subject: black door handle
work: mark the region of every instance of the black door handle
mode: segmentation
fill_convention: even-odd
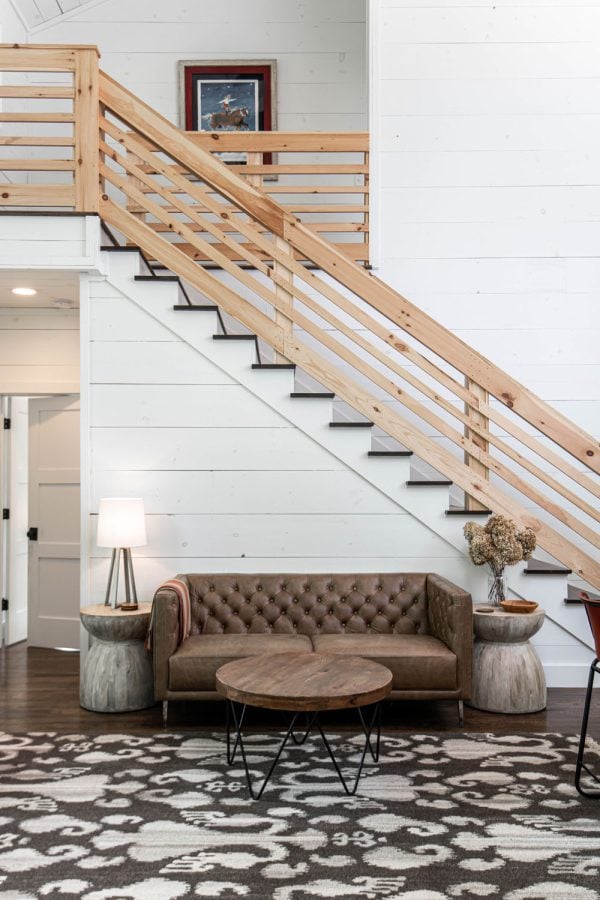
[[[28,537],[30,541],[37,541],[38,539],[38,528],[36,527],[30,527],[27,532],[27,537]]]

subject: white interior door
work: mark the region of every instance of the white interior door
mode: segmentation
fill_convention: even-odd
[[[80,643],[79,615],[80,543],[80,431],[79,396],[71,395],[29,400],[29,529],[38,529],[29,542],[29,585],[28,640],[31,646],[78,648]]]
[[[28,525],[28,397],[11,397],[10,402],[10,428],[8,432],[10,445],[9,496],[10,517],[9,522],[8,585],[8,608],[7,615],[8,623],[6,643],[11,644],[27,639],[28,575],[28,542],[26,534]]]

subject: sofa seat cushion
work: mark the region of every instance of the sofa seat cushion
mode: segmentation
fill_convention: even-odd
[[[176,691],[215,691],[215,674],[219,667],[230,661],[247,657],[280,653],[305,653],[313,650],[310,638],[304,635],[252,634],[215,634],[191,636],[183,642],[169,660],[169,689]]]
[[[393,634],[373,634],[361,635],[343,634],[341,635],[321,635],[312,638],[315,651],[320,653],[363,657],[383,664],[392,672],[393,678],[392,690],[436,691],[457,689],[457,657],[441,640],[429,635]]]

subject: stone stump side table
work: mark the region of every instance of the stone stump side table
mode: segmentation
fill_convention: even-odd
[[[145,650],[144,645],[150,614],[151,604],[143,602],[136,611],[126,611],[99,604],[82,608],[80,615],[82,623],[93,639],[82,669],[80,687],[80,705],[86,709],[98,712],[123,712],[143,709],[154,705],[153,677],[150,653]]]
[[[473,685],[472,698],[469,705],[484,711],[513,714],[538,712],[546,707],[546,684],[544,670],[537,654],[529,639],[540,630],[544,621],[544,610],[538,610],[528,614],[508,613],[501,609],[490,613],[479,612],[475,606],[474,612]]]

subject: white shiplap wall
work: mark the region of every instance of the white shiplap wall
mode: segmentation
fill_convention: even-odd
[[[422,0],[374,0],[372,7],[374,186],[378,207],[379,275],[584,427],[600,435],[600,177],[597,162],[600,137],[600,4],[594,1],[563,3],[539,0],[464,3]]]
[[[83,403],[89,411],[91,597],[100,600],[108,569],[108,556],[95,547],[95,525],[98,502],[102,496],[136,495],[144,497],[148,518],[149,545],[136,551],[136,575],[142,595],[149,597],[163,579],[182,571],[416,571],[433,568],[464,584],[467,567],[461,554],[284,418],[104,280],[89,280],[89,316],[82,308],[82,329],[89,328],[89,394]]]
[[[177,61],[184,59],[232,59],[255,58],[276,59],[278,66],[278,129],[283,130],[364,130],[367,124],[366,71],[366,0],[222,0],[218,3],[153,0],[109,0],[44,29],[44,41],[62,43],[95,43],[101,48],[103,68],[171,120],[178,123],[177,83]]]
[[[79,310],[0,308],[0,394],[70,393],[79,391]]]

